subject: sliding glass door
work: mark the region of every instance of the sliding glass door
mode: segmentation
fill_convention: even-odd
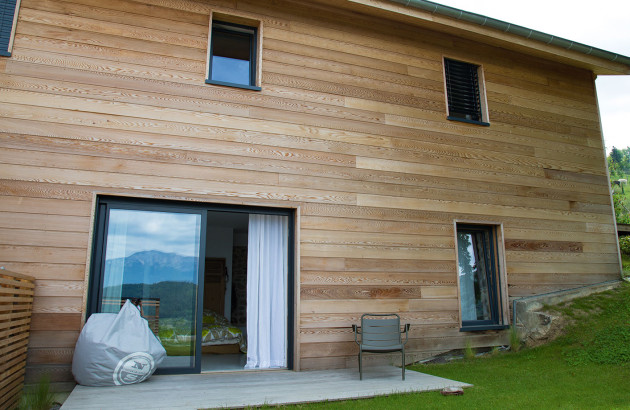
[[[138,304],[151,329],[167,351],[167,357],[157,370],[162,373],[193,373],[202,371],[202,351],[212,355],[223,349],[215,346],[235,343],[230,337],[238,326],[241,333],[239,351],[245,354],[249,342],[247,368],[292,368],[293,300],[293,227],[292,210],[285,210],[108,197],[99,197],[91,273],[89,313],[117,313],[124,302],[129,299]],[[234,254],[245,268],[238,272],[238,279],[247,289],[232,287],[236,273],[231,270]],[[217,276],[212,269],[205,269],[206,260],[225,260]],[[227,322],[225,335],[217,330],[218,322]],[[220,321],[211,320],[210,309],[214,309]],[[222,281],[213,283],[214,275]]]
[[[198,365],[196,360],[197,308],[199,290],[200,254],[204,214],[165,207],[143,206],[140,210],[136,205],[115,201],[108,201],[100,204],[100,261],[99,290],[94,311],[117,313],[125,300],[130,299],[138,304],[151,329],[160,339],[167,352],[167,357],[159,368],[183,371],[193,371]]]

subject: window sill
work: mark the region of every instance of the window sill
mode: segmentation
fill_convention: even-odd
[[[472,124],[484,126],[490,126],[490,123],[486,122],[470,120],[462,118],[447,116],[447,120],[462,122]]]
[[[231,87],[236,88],[246,89],[256,91],[261,91],[261,87],[242,84],[226,82],[212,80],[206,79],[204,83],[208,84]]]
[[[462,327],[460,328],[460,332],[482,331],[489,330],[502,330],[507,329],[511,326],[507,325],[478,325],[476,326],[468,326]]]

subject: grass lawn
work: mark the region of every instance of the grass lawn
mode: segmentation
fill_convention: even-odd
[[[621,256],[622,260],[623,274],[625,277],[630,277],[630,255],[626,255],[622,254]]]
[[[473,388],[466,389],[463,396],[441,396],[439,392],[395,395],[370,399],[291,406],[297,408],[356,409],[436,408],[443,409],[527,409],[534,408],[589,409],[630,409],[630,284],[625,284],[619,289],[574,301],[570,306],[560,306],[553,309],[575,319],[575,324],[569,327],[565,335],[550,344],[514,353],[510,352],[440,365],[416,365],[408,368],[422,372],[474,384]]]

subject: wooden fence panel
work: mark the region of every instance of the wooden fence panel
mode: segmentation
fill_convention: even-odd
[[[28,340],[29,336],[34,292],[34,278],[2,269],[0,275],[0,408],[5,409],[14,408],[18,402],[23,388]]]

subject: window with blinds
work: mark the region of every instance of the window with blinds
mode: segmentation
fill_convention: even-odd
[[[448,108],[448,119],[475,123],[485,125],[489,125],[484,117],[482,90],[479,72],[481,67],[473,64],[445,58],[444,61],[445,69],[446,89]]]
[[[17,10],[19,6],[19,0],[3,0],[0,4],[0,56],[10,56],[11,54],[14,33],[17,14]]]

